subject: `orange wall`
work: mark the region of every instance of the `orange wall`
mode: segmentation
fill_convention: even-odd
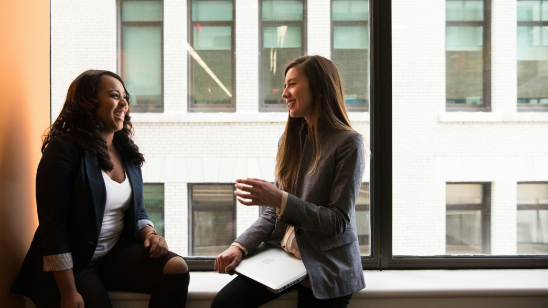
[[[9,292],[9,288],[19,269],[38,223],[35,202],[35,175],[40,156],[41,136],[50,123],[50,0],[18,0],[16,1],[0,1],[0,217],[0,246],[3,250],[0,254],[0,307],[25,307],[22,297]]]

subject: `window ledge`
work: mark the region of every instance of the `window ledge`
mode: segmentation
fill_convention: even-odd
[[[133,112],[131,114],[133,123],[154,123],[158,122],[169,123],[186,123],[209,122],[221,123],[240,122],[272,122],[285,123],[288,116],[286,112],[247,112],[225,113],[141,113]],[[369,122],[369,112],[349,112],[349,117],[351,122]]]
[[[538,112],[516,112],[511,113],[491,112],[441,112],[439,116],[439,121],[443,123],[460,122],[548,122],[548,113]]]
[[[520,301],[527,297],[534,298],[542,298],[541,303],[548,301],[548,269],[534,269],[532,270],[403,270],[364,271],[366,288],[353,294],[351,302],[371,301],[373,299],[400,299],[405,298],[407,303],[413,298],[417,299],[450,298],[457,304],[459,298],[465,299],[474,298],[479,302],[483,298],[499,298],[504,301],[508,299],[515,298]],[[215,297],[219,290],[236,277],[210,272],[191,272],[188,299],[188,303],[210,301]],[[127,307],[126,303],[132,303],[133,307],[145,307],[151,295],[126,292],[108,292],[114,307]],[[297,299],[297,292],[293,291],[281,297],[276,301],[292,301]],[[423,305],[419,307],[437,307],[440,305]],[[31,303],[27,302],[27,307],[33,307]]]

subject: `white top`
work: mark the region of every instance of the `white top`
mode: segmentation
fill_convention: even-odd
[[[128,179],[127,174],[125,174],[125,179],[121,184],[113,180],[102,169],[102,173],[105,184],[106,192],[106,202],[101,231],[99,237],[97,246],[94,254],[91,260],[95,260],[106,255],[118,241],[123,230],[124,226],[124,217],[125,213],[130,207],[132,193],[132,189]]]

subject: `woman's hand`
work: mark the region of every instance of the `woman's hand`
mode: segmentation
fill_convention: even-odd
[[[234,274],[234,270],[237,265],[241,262],[242,258],[242,253],[241,249],[235,246],[230,246],[229,248],[219,255],[216,258],[214,265],[214,270],[220,273],[227,273],[231,275]]]
[[[159,258],[165,255],[168,251],[168,247],[167,243],[163,237],[157,234],[150,234],[145,238],[144,243],[144,248],[146,249],[150,248],[150,258]]]
[[[233,193],[237,196],[240,203],[249,206],[253,205],[260,206],[270,206],[280,208],[282,200],[283,192],[270,182],[258,179],[251,179],[237,179],[235,187],[238,189]],[[245,199],[249,199],[249,201],[242,200],[241,198]]]
[[[84,308],[84,302],[81,296],[78,292],[74,292],[76,293],[65,295],[61,294],[61,303],[60,307],[63,308]]]

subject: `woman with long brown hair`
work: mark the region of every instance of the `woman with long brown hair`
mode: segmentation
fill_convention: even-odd
[[[121,78],[112,72],[99,70],[88,70],[79,75],[70,85],[62,111],[45,136],[42,148],[43,155],[37,170],[36,195],[39,224],[29,250],[11,291],[30,297],[37,307],[87,308],[94,307],[112,307],[106,291],[126,291],[152,294],[149,307],[185,307],[189,279],[188,268],[183,258],[168,250],[166,240],[155,231],[144,207],[141,167],[145,159],[132,139],[133,129],[130,116],[129,97]]]
[[[216,258],[215,269],[220,273],[232,273],[244,255],[250,254],[263,241],[279,246],[303,260],[308,274],[307,280],[280,293],[272,293],[264,286],[244,276],[238,276],[220,291],[213,302],[212,307],[257,307],[278,297],[293,289],[299,289],[299,307],[346,307],[353,293],[365,287],[359,248],[355,217],[355,209],[365,165],[365,151],[363,137],[353,129],[348,118],[340,76],[333,62],[321,56],[303,56],[295,59],[285,67],[283,97],[286,101],[289,115],[285,130],[279,143],[276,166],[276,186],[260,179],[242,179],[237,181],[235,194],[243,205],[269,206],[254,224],[235,240],[231,247]]]

